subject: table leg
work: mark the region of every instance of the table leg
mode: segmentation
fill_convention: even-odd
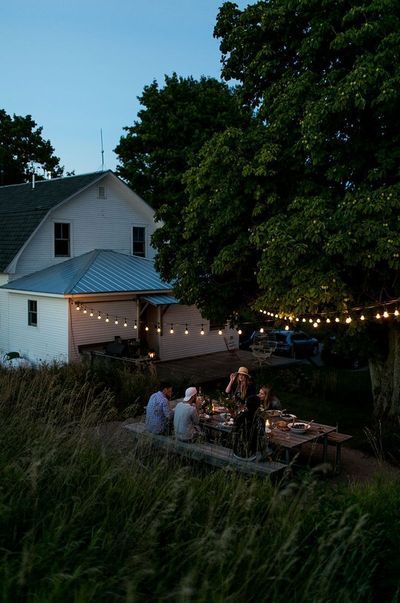
[[[323,438],[323,461],[325,464],[328,460],[328,437],[326,433]]]

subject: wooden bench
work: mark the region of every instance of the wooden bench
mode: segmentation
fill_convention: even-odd
[[[169,453],[178,454],[186,458],[194,460],[201,461],[214,466],[236,470],[247,475],[258,475],[262,477],[268,477],[278,475],[284,472],[288,468],[285,464],[274,461],[257,462],[238,459],[234,457],[232,449],[214,443],[206,442],[198,442],[192,443],[177,441],[174,436],[166,436],[153,434],[145,430],[145,424],[141,422],[127,424],[124,426],[135,437],[142,442],[146,442],[152,445],[163,449]]]
[[[338,470],[341,465],[341,450],[342,444],[346,442],[352,438],[352,436],[347,434],[340,433],[335,431],[328,434],[327,439],[328,445],[334,445],[336,448],[335,465],[335,469]]]

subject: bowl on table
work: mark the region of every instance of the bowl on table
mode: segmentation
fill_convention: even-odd
[[[293,423],[288,425],[290,431],[296,434],[304,434],[310,428],[310,424],[302,422],[295,422]]]

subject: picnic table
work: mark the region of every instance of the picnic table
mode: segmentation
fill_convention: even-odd
[[[323,462],[326,462],[328,458],[328,440],[329,434],[337,431],[337,427],[318,423],[305,421],[297,418],[296,422],[305,423],[308,427],[304,433],[295,433],[288,427],[281,429],[276,426],[276,421],[270,421],[270,429],[266,435],[270,443],[283,450],[285,463],[289,464],[292,452],[297,449],[300,449],[303,444],[312,443],[322,443],[323,447]],[[204,432],[212,439],[222,439],[223,442],[232,443],[235,428],[233,420],[226,420],[229,415],[229,410],[220,406],[219,408],[210,415],[200,414],[200,424]]]

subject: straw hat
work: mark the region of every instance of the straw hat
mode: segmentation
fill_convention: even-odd
[[[247,368],[248,367],[240,367],[237,372],[237,374],[241,374],[246,376],[249,377],[249,372]]]

